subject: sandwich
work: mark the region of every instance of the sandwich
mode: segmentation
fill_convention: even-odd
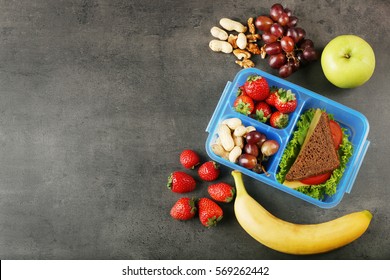
[[[279,182],[286,186],[297,190],[318,199],[323,199],[325,195],[331,196],[336,192],[338,183],[341,179],[347,163],[352,153],[352,145],[349,140],[345,129],[343,129],[334,121],[332,116],[327,114],[324,110],[318,109],[310,109],[301,115],[300,119],[297,124],[297,128],[286,148],[279,165],[279,172],[276,177]],[[334,125],[339,131],[339,144],[335,138]]]

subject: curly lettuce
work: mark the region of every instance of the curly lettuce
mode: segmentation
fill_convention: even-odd
[[[342,127],[343,135],[343,139],[338,151],[340,162],[340,166],[334,170],[330,178],[322,184],[309,186],[302,186],[297,188],[296,190],[321,201],[326,195],[331,196],[336,193],[338,184],[341,179],[347,164],[353,152],[353,147],[348,138],[347,130]],[[307,132],[315,113],[315,109],[310,109],[301,115],[296,128],[289,143],[287,145],[279,164],[279,171],[276,175],[276,179],[281,183],[283,183],[286,175],[296,158],[306,137]],[[328,114],[329,118],[333,119],[332,115]]]

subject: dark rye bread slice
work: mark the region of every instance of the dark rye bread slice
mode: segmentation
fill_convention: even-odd
[[[330,172],[337,168],[340,164],[340,162],[334,145],[327,114],[321,111],[321,115],[315,128],[309,139],[306,139],[300,152],[295,161],[286,175],[286,180],[291,181],[298,181],[310,177]]]

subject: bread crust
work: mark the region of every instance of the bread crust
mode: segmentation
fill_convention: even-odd
[[[324,112],[322,112],[318,123],[308,141],[298,155],[295,161],[286,175],[285,179],[289,181],[297,181],[322,174],[331,172],[335,169],[339,167],[340,163],[336,148],[335,148],[330,128],[328,115]]]

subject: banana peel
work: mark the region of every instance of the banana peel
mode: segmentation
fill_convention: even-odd
[[[244,230],[257,241],[266,246],[277,251],[289,254],[298,255],[308,255],[328,252],[344,246],[359,238],[367,229],[372,219],[371,211],[365,210],[348,214],[327,222],[316,224],[297,224],[286,221],[274,216],[249,195],[246,190],[243,181],[241,172],[235,170],[231,173],[234,179],[236,187],[236,198],[234,204],[234,209],[235,215],[239,223]]]

